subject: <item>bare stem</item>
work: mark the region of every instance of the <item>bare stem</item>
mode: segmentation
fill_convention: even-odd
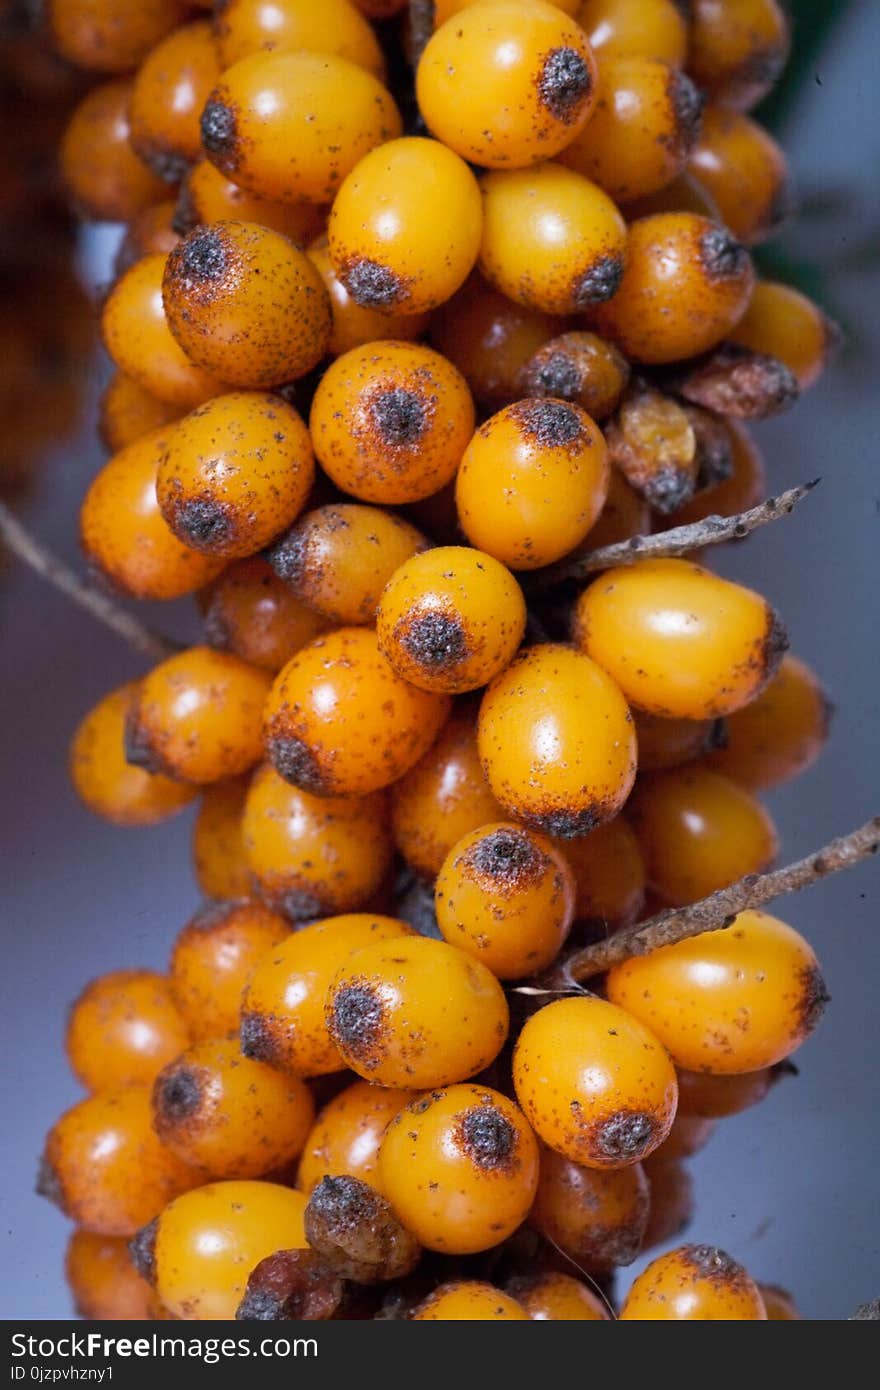
[[[766,873],[749,875],[695,903],[678,909],[670,909],[576,952],[558,966],[546,983],[548,987],[572,985],[590,978],[631,957],[643,955],[702,933],[729,927],[739,912],[761,907],[776,898],[808,887],[826,877],[856,865],[880,850],[880,817],[875,817],[858,829],[833,841],[802,860]]]
[[[179,649],[166,638],[154,633],[107,595],[90,586],[30,534],[5,503],[0,502],[0,536],[11,552],[67,597],[121,637],[138,653],[155,660],[163,660]]]
[[[695,522],[650,535],[641,535],[571,557],[533,576],[530,587],[543,588],[616,566],[633,564],[644,559],[679,557],[706,546],[742,538],[785,515],[790,515],[801,501],[817,486],[820,479],[787,490],[743,512],[729,516],[711,515]]]

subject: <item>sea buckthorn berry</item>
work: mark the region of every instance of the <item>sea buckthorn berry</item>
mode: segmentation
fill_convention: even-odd
[[[479,267],[486,278],[507,296],[528,307],[559,315],[579,313],[603,303],[616,293],[621,282],[627,249],[626,226],[614,203],[599,187],[573,170],[554,162],[534,169],[491,173],[483,177],[484,225]]]
[[[197,646],[183,651],[155,667],[140,684],[126,729],[126,755],[135,766],[142,766],[188,782],[204,784],[239,775],[258,761],[260,754],[260,722],[262,705],[270,686],[269,674],[228,654]]]
[[[487,683],[510,663],[522,640],[526,623],[526,608],[521,589],[509,571],[490,555],[464,546],[443,546],[424,551],[405,561],[390,578],[378,605],[377,632],[379,647],[398,674],[419,688],[456,694],[473,690]]]
[[[739,419],[766,419],[790,408],[798,398],[800,388],[794,372],[783,362],[776,358],[755,352],[741,345],[726,341],[695,363],[685,364],[674,380],[676,391],[686,400],[718,414]]]
[[[592,419],[578,405],[547,397],[521,400],[494,415],[476,431],[464,453],[456,482],[456,502],[461,526],[471,544],[515,570],[535,569],[553,563],[576,547],[597,520],[606,499],[609,483],[609,468],[604,438]]]
[[[449,852],[459,839],[484,825],[504,819],[502,809],[491,793],[480,763],[474,710],[463,707],[454,711],[437,740],[424,756],[392,789],[392,825],[396,846],[413,870],[427,879],[435,878]]]
[[[209,19],[204,19],[181,27],[169,35],[151,51],[136,75],[130,102],[131,142],[135,150],[155,174],[174,184],[201,155],[200,116],[205,103],[220,78],[221,67]]]
[[[565,326],[565,320],[515,303],[495,289],[476,272],[454,297],[432,314],[430,328],[431,342],[463,375],[476,399],[486,406],[495,408],[508,404],[521,394],[521,374],[526,364],[539,349]],[[554,394],[543,390],[540,395]]]
[[[82,720],[74,736],[70,751],[70,776],[78,796],[93,813],[117,825],[138,826],[155,824],[174,815],[193,799],[194,790],[161,775],[154,775],[132,766],[125,760],[124,739],[126,722],[136,697],[137,683],[130,683],[109,693]]]
[[[690,1224],[694,1213],[693,1179],[689,1168],[681,1161],[664,1159],[662,1147],[645,1163],[650,1189],[650,1209],[642,1244],[643,1252],[660,1245],[666,1245],[684,1232]]]
[[[597,520],[585,538],[585,546],[591,550],[649,533],[652,528],[652,514],[644,498],[632,488],[618,469],[612,466],[609,476],[609,488],[605,504]]]
[[[421,1257],[421,1248],[415,1236],[404,1226],[386,1198],[364,1181],[351,1175],[325,1176],[311,1193],[305,1214],[305,1229],[310,1246],[336,1274],[359,1284],[367,1285],[400,1279],[413,1271]]]
[[[726,106],[748,111],[773,87],[787,60],[790,42],[789,26],[783,6],[776,0],[740,0],[734,5],[720,3],[716,0],[695,0],[690,26],[688,68],[699,85],[709,91],[713,99]]]
[[[157,474],[157,499],[164,518],[179,540],[193,549],[235,560],[255,553],[295,519],[306,500],[314,478],[314,462],[308,430],[296,410],[279,397],[260,392],[237,392],[215,398],[188,415],[169,433],[168,444]]]
[[[376,341],[391,340],[409,341],[418,337],[426,330],[430,318],[424,313],[399,313],[364,307],[353,298],[337,274],[331,259],[327,235],[320,235],[308,246],[307,253],[321,276],[330,299],[333,323],[328,352],[333,356],[339,356],[354,348]]]
[[[320,277],[308,257],[283,235],[253,223],[227,222],[195,227],[169,256],[163,280],[163,298],[170,328],[187,355],[206,370],[220,374],[233,385],[257,389],[296,379],[312,369],[326,352],[331,322],[329,301]]]
[[[393,505],[416,501],[436,492],[453,478],[474,428],[474,408],[466,382],[455,367],[427,346],[402,342],[371,343],[348,351],[327,368],[315,394],[309,420],[316,454],[326,473],[339,488],[361,500]]]
[[[57,52],[76,66],[100,72],[125,73],[134,68],[161,39],[185,18],[188,7],[180,0],[147,0],[133,7],[129,0],[48,0],[47,13],[50,36]]]
[[[387,1127],[379,1157],[382,1187],[401,1219],[426,1248],[454,1254],[471,1254],[497,1245],[521,1225],[531,1207],[538,1179],[538,1145],[518,1106],[498,1092],[476,1085],[455,1085],[411,1101]]]
[[[738,1114],[763,1101],[778,1078],[778,1071],[772,1067],[734,1075],[716,1075],[679,1069],[679,1103],[678,1120],[691,1116],[714,1120]]]
[[[548,834],[566,839],[585,834],[616,815],[630,794],[635,774],[636,746],[631,714],[617,686],[597,665],[569,647],[558,644],[542,644],[526,650],[491,684],[481,704],[478,726],[478,744],[483,767],[492,792],[508,814]]]
[[[73,112],[62,136],[60,148],[61,173],[67,188],[81,215],[108,221],[128,221],[163,197],[167,189],[130,146],[128,110],[132,86],[129,81],[111,81],[96,87],[85,96]]]
[[[651,363],[661,363],[691,357],[709,349],[726,337],[747,307],[755,279],[750,255],[726,229],[695,213],[663,213],[638,219],[630,225],[625,272],[613,300],[597,306],[593,314],[600,333],[613,339],[630,359]]]
[[[832,707],[814,673],[795,657],[786,654],[777,673],[756,699],[730,717],[725,726],[725,740],[707,756],[708,765],[750,790],[760,790],[786,782],[806,771],[819,757],[828,738]]]
[[[655,715],[699,720],[729,714],[754,698],[774,674],[788,644],[780,619],[763,597],[688,561],[659,558],[609,570],[585,590],[576,604],[575,643],[611,675],[634,705]]]
[[[72,1069],[87,1090],[96,1091],[119,1086],[151,1083],[160,1070],[189,1044],[189,1030],[176,1004],[170,979],[151,971],[122,970],[101,976],[91,981],[77,998],[68,1016],[65,1045]]]
[[[170,1203],[142,1236],[142,1260],[152,1268],[156,1289],[164,1305],[178,1318],[197,1320],[232,1320],[246,1290],[248,1276],[260,1261],[280,1249],[306,1249],[303,1222],[306,1200],[303,1194],[275,1183],[245,1180],[213,1183],[194,1190]]]
[[[674,1068],[664,1047],[639,1019],[597,997],[585,996],[554,1001],[533,1014],[523,1026],[513,1056],[513,1075],[517,1098],[527,1118],[546,1145],[587,1168],[616,1169],[636,1163],[656,1149],[668,1135],[676,1112],[677,1086]]]
[[[306,1084],[295,1077],[283,1075],[262,1062],[240,1055],[238,1038],[197,1041],[161,1071],[153,1086],[153,1124],[163,1144],[206,1178],[253,1178],[284,1167],[299,1155],[314,1119],[314,1103]]]
[[[424,535],[400,516],[377,507],[344,503],[323,506],[302,515],[293,527],[268,550],[267,559],[278,579],[295,599],[334,623],[373,625],[380,597],[390,578],[409,558],[428,546]]]
[[[156,495],[156,477],[173,424],[150,432],[115,454],[94,477],[86,493],[80,512],[80,541],[87,560],[116,590],[140,599],[164,600],[178,598],[201,587],[218,575],[224,561],[198,552],[182,544],[168,527],[161,514]]]
[[[191,361],[173,335],[167,321],[162,294],[162,284],[168,257],[163,254],[155,253],[145,257],[127,270],[112,288],[104,304],[102,319],[102,332],[106,348],[115,365],[152,395],[169,404],[188,410],[223,392],[223,384]]]
[[[153,1294],[149,1285],[137,1272],[132,1264],[125,1238],[98,1235],[85,1230],[74,1230],[68,1243],[65,1260],[65,1276],[73,1298],[75,1311],[80,1318],[104,1321],[150,1320]]]
[[[600,65],[610,58],[641,56],[679,67],[684,64],[687,48],[688,32],[684,9],[676,0],[583,0],[577,13],[578,22],[585,31]]]
[[[379,1169],[379,1150],[388,1124],[415,1096],[412,1091],[377,1086],[365,1081],[358,1081],[341,1092],[321,1110],[307,1139],[301,1156],[297,1178],[298,1187],[308,1194],[323,1178],[350,1175],[367,1183],[386,1196]]]
[[[366,153],[386,140],[402,135],[401,117],[390,94],[372,74],[336,55],[302,52],[258,52],[229,67],[207,102],[202,115],[202,145],[209,159],[234,182],[265,200],[293,203],[330,204],[342,180]]]
[[[330,255],[339,280],[355,302],[365,308],[398,314],[415,314],[431,310],[450,298],[472,271],[481,246],[482,208],[479,185],[464,160],[436,140],[408,137],[385,143],[367,154],[347,176],[335,198],[328,225]]]
[[[420,936],[390,941],[380,939],[348,956],[326,994],[325,1022],[342,1062],[364,1078],[385,1086],[426,1089],[449,1085],[470,1078],[494,1060],[506,1040],[509,1020],[507,1003],[502,988],[490,971],[457,948]],[[389,1171],[382,1167],[383,1184]]]
[[[610,459],[634,489],[643,496],[652,510],[662,515],[678,510],[693,494],[698,476],[698,459],[695,432],[680,402],[638,380],[630,387],[615,415],[604,427]]]
[[[549,1272],[519,1275],[508,1281],[507,1290],[521,1305],[532,1320],[608,1320],[609,1313],[602,1299],[583,1282],[565,1274]]]
[[[344,1069],[345,1064],[325,1023],[325,997],[340,965],[370,943],[393,942],[395,950],[412,931],[406,923],[394,918],[359,913],[326,918],[300,929],[268,953],[254,970],[241,1000],[241,1041],[243,1054],[295,1075],[316,1076]]]
[[[413,1320],[445,1320],[460,1321],[483,1320],[529,1320],[529,1316],[516,1300],[490,1283],[474,1280],[461,1280],[439,1285],[410,1315]]]
[[[575,921],[596,921],[611,929],[629,925],[638,918],[645,899],[645,866],[637,838],[626,820],[618,815],[584,836],[554,842],[571,870],[575,891]]]
[[[589,332],[579,331],[566,333],[545,342],[528,360],[522,370],[520,385],[525,395],[560,399],[576,403],[594,419],[600,420],[610,415],[619,402],[629,378],[629,365],[614,345]]]
[[[111,453],[115,453],[140,439],[145,435],[179,419],[182,413],[180,409],[156,398],[123,372],[115,371],[102,395],[99,410],[99,432],[102,441]]]
[[[512,824],[494,823],[464,836],[450,851],[438,875],[435,890],[435,907],[439,928],[445,940],[480,961],[501,979],[515,979],[540,972],[553,961],[567,938],[574,911],[574,879],[563,855],[543,835]]]
[[[678,718],[665,718],[635,709],[633,713],[638,745],[639,772],[668,770],[692,762],[712,748],[718,732],[718,721]]]
[[[778,842],[775,826],[766,809],[745,789],[699,762],[642,777],[626,811],[637,836],[646,863],[648,886],[667,905],[676,906],[694,902],[748,874],[764,871],[776,858]]]
[[[789,286],[773,282],[761,281],[756,285],[746,313],[730,334],[730,340],[753,351],[783,361],[795,375],[802,391],[814,384],[824,370],[829,356],[839,341],[839,329],[814,302]]]
[[[229,566],[219,578],[199,594],[206,637],[213,647],[232,652],[243,660],[275,674],[304,645],[324,630],[327,625],[320,615],[301,604],[274,573],[265,559],[254,556]]]
[[[481,3],[483,0],[434,0],[434,27],[438,28],[454,15],[476,3]],[[581,0],[548,0],[549,3],[559,10],[572,17],[576,17]],[[375,4],[377,0],[355,0],[366,12],[370,12],[369,7],[371,3]]]
[[[767,132],[748,116],[710,106],[705,113],[701,130],[690,157],[689,168],[691,175],[706,188],[718,208],[721,220],[740,241],[747,245],[757,244],[772,234],[792,209],[793,203],[785,156],[780,146]]]
[[[611,970],[607,981],[609,997],[654,1031],[679,1065],[692,1070],[724,1075],[758,1071],[784,1059],[803,1043],[818,1024],[828,997],[815,954],[803,937],[787,924],[765,913],[748,911],[739,914],[727,930],[705,933],[627,961]]]
[[[766,1320],[766,1313],[759,1289],[744,1268],[723,1251],[715,1247],[686,1245],[659,1257],[634,1281],[619,1314],[620,1320]]]
[[[192,859],[197,884],[207,898],[234,899],[246,897],[250,890],[250,875],[245,856],[242,832],[242,817],[250,777],[244,776],[214,783],[203,788],[192,834]]]
[[[325,209],[309,203],[290,204],[265,200],[249,193],[232,182],[207,159],[202,157],[191,167],[181,186],[177,211],[177,223],[183,235],[197,225],[225,221],[251,222],[283,234],[299,246],[304,246],[322,232],[326,219]]]
[[[747,432],[746,428],[737,421],[725,419],[723,423],[730,447],[731,461],[731,472],[729,477],[701,485],[691,501],[669,518],[668,525],[680,525],[700,520],[711,514],[726,516],[735,515],[759,503],[767,494],[765,471],[762,457],[757,445]]]
[[[408,0],[352,0],[358,10],[369,18],[381,20],[393,17],[405,8]]]
[[[580,26],[553,6],[537,0],[527,6],[507,0],[485,0],[454,17],[436,31],[422,54],[415,79],[420,111],[432,133],[466,160],[490,168],[518,168],[553,158],[582,128],[593,109],[596,69],[590,46]]]
[[[311,1249],[279,1250],[261,1260],[249,1274],[245,1294],[235,1313],[236,1320],[248,1321],[293,1320],[327,1320],[334,1316],[343,1302],[344,1283]]]
[[[277,772],[294,785],[318,796],[363,795],[389,785],[410,769],[432,744],[450,711],[449,697],[420,690],[399,677],[379,650],[375,633],[367,628],[343,628],[315,639],[287,664],[278,675],[266,702],[264,728],[267,756]]]
[[[224,0],[215,10],[213,24],[221,62],[224,69],[260,50],[287,52],[299,50],[337,55],[382,77],[384,64],[380,46],[371,26],[348,0],[323,0],[319,6],[312,0],[275,0],[269,5],[263,0]]]
[[[48,1134],[38,1176],[37,1191],[55,1203],[65,1215],[85,1229],[100,1235],[129,1236],[153,1216],[165,1203],[197,1182],[197,1175],[161,1144],[151,1125],[150,1088],[146,1085],[128,1086],[99,1091],[76,1104],[62,1115]]]
[[[766,1312],[768,1320],[800,1320],[802,1316],[798,1309],[790,1292],[778,1286],[760,1283],[758,1287]]]
[[[267,764],[255,773],[247,798],[242,828],[245,858],[258,891],[268,903],[294,921],[310,920],[328,913],[346,912],[364,906],[380,885],[391,861],[393,851],[386,800],[382,792],[362,797],[329,797],[313,795],[289,784]]]
[[[178,1008],[186,1021],[193,1039],[198,1042],[225,1037],[238,1029],[242,993],[256,965],[290,934],[290,923],[258,902],[233,901],[212,904],[202,909],[184,927],[175,940],[169,968],[171,990]]]
[[[699,133],[702,104],[700,93],[687,75],[666,63],[642,55],[600,59],[596,109],[587,125],[559,156],[560,162],[589,178],[618,202],[628,202],[654,193],[682,172]]]
[[[129,222],[113,263],[114,278],[118,278],[145,256],[156,254],[167,255],[179,242],[180,234],[175,225],[177,206],[175,199],[167,198],[163,201],[144,209]]]
[[[540,1158],[540,1176],[529,1223],[566,1254],[576,1265],[593,1271],[608,1270],[631,1263],[639,1253],[649,1213],[649,1184],[641,1164],[610,1170],[584,1167],[543,1146]]]

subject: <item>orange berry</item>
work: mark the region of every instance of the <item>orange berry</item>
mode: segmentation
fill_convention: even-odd
[[[608,1320],[609,1313],[604,1302],[584,1283],[566,1274],[551,1272],[517,1276],[508,1282],[508,1290],[518,1301],[532,1320]]]
[[[545,341],[523,366],[520,380],[523,391],[528,396],[556,398],[573,402],[594,419],[602,420],[615,409],[628,382],[629,365],[614,345],[589,332],[578,331],[566,333]]]
[[[131,1236],[168,1201],[196,1183],[196,1175],[160,1143],[151,1126],[150,1087],[146,1085],[129,1085],[97,1092],[67,1110],[48,1133],[39,1172],[37,1191],[57,1204],[66,1216],[88,1231],[107,1236]]]
[[[786,654],[777,673],[753,702],[736,712],[726,721],[724,741],[708,755],[707,764],[739,784],[754,791],[776,786],[800,775],[817,760],[827,740],[832,708],[816,676],[804,662]]]
[[[122,372],[116,371],[102,394],[100,406],[99,432],[103,443],[112,454],[141,439],[145,435],[180,418],[182,409],[159,400]]]
[[[711,348],[727,336],[746,309],[755,280],[750,256],[727,230],[703,216],[687,212],[671,212],[641,218],[630,224],[625,271],[613,299],[593,310],[599,333],[614,340],[629,359],[651,363],[663,363],[694,356]]]
[[[204,1176],[212,1179],[257,1177],[288,1165],[299,1155],[314,1119],[314,1103],[306,1084],[294,1076],[284,1076],[262,1062],[240,1055],[238,1038],[202,1040],[190,1047],[160,1072],[153,1086],[153,1124],[163,1144]]]
[[[627,699],[640,708],[658,716],[699,720],[732,713],[755,697],[775,672],[788,643],[778,615],[762,596],[683,559],[657,559],[608,570],[585,590],[576,604],[575,643],[616,680]]]
[[[620,1320],[766,1320],[767,1316],[758,1287],[742,1266],[716,1247],[688,1245],[672,1251],[654,1261],[632,1285],[619,1314]]]
[[[475,1075],[495,1058],[506,1040],[509,1020],[507,1003],[502,988],[488,969],[456,948],[418,935],[396,941],[378,940],[347,957],[326,994],[325,1022],[342,1062],[364,1078],[388,1086],[425,1089],[447,1086]]]
[[[520,304],[552,314],[571,314],[589,310],[614,296],[620,285],[627,253],[627,232],[622,216],[606,193],[583,175],[558,163],[544,163],[533,169],[490,173],[482,178],[484,223],[479,269],[495,287]]]
[[[222,1038],[238,1029],[242,993],[256,965],[291,933],[290,923],[258,902],[234,901],[212,904],[199,911],[178,934],[172,951],[169,972],[172,995],[196,1042]]]
[[[267,558],[278,578],[299,601],[334,622],[347,625],[374,624],[379,600],[391,576],[412,556],[427,547],[426,538],[400,516],[380,508],[354,504],[322,506],[301,516],[297,523],[270,548]]]
[[[177,1007],[170,979],[147,970],[123,970],[101,976],[91,981],[80,994],[68,1015],[65,1044],[70,1066],[87,1090],[96,1091],[108,1088],[151,1083],[163,1066],[188,1046],[190,1034],[184,1019]]]
[[[793,209],[793,199],[784,151],[766,131],[748,116],[709,105],[705,112],[699,136],[690,155],[689,172],[715,202],[721,220],[740,241],[747,245],[759,244],[774,233]]]
[[[760,1283],[758,1288],[764,1303],[768,1320],[800,1320],[802,1316],[797,1307],[791,1294],[786,1290],[778,1286]]]
[[[580,26],[554,6],[535,0],[527,6],[508,0],[485,0],[482,4],[470,6],[441,26],[428,42],[417,69],[416,88],[420,111],[432,133],[466,160],[491,168],[520,168],[554,156],[582,129],[593,107],[596,71],[592,51]]]
[[[379,887],[389,867],[393,852],[386,799],[381,792],[359,797],[316,796],[291,785],[266,764],[255,773],[247,797],[242,825],[243,846],[249,870],[260,896],[295,922],[363,907]]]
[[[298,1186],[308,1194],[326,1176],[351,1176],[368,1183],[381,1194],[387,1196],[379,1169],[380,1146],[389,1123],[415,1095],[412,1091],[378,1086],[365,1081],[358,1081],[343,1090],[321,1110],[306,1141],[300,1161],[297,1179]]]
[[[610,1269],[631,1263],[639,1252],[647,1222],[649,1207],[649,1184],[640,1163],[612,1170],[584,1167],[546,1147],[541,1148],[539,1181],[528,1223],[563,1251],[577,1266],[593,1271]]]
[[[138,683],[130,683],[109,693],[80,722],[70,747],[70,776],[78,796],[93,813],[117,825],[141,826],[155,824],[174,815],[192,800],[195,790],[160,774],[155,775],[130,765],[125,758],[124,742],[126,723],[136,699]]]
[[[678,906],[699,900],[749,874],[763,871],[774,861],[779,847],[775,826],[767,811],[749,792],[721,774],[698,763],[651,774],[641,778],[626,811],[640,843],[651,891],[666,905]]]
[[[558,1153],[588,1168],[623,1168],[644,1159],[666,1139],[675,1116],[678,1092],[674,1069],[665,1048],[642,1022],[616,1005],[589,995],[553,1001],[531,1016],[523,1026],[513,1057],[513,1076],[518,1102],[540,1138]]]
[[[163,281],[163,300],[171,331],[188,357],[206,370],[221,375],[233,385],[258,390],[293,380],[310,371],[324,355],[329,341],[331,321],[329,301],[321,279],[309,258],[283,235],[254,223],[224,222],[195,227],[169,255]]]
[[[202,142],[208,158],[237,184],[264,199],[280,202],[330,204],[343,179],[365,154],[382,142],[402,135],[402,121],[391,95],[372,73],[332,53],[297,52],[257,52],[228,68],[206,103],[202,116]]]
[[[554,961],[568,934],[574,911],[574,879],[563,855],[543,835],[512,824],[488,824],[460,839],[450,851],[437,877],[434,900],[438,926],[445,940],[480,961],[501,979],[515,979],[540,972]]]
[[[384,62],[379,44],[371,26],[348,0],[323,0],[319,6],[312,0],[276,0],[268,5],[262,0],[226,0],[215,12],[213,25],[223,69],[258,51],[289,52],[299,50],[334,54],[361,66],[381,77],[384,70]]]
[[[390,1122],[382,1141],[379,1158],[382,1187],[401,1220],[426,1248],[456,1254],[469,1254],[496,1246],[522,1224],[532,1204],[538,1179],[538,1145],[521,1111],[504,1094],[476,1085],[454,1085],[413,1100]]]
[[[718,736],[718,721],[680,718],[669,718],[637,710],[633,714],[637,734],[639,772],[659,771],[682,766],[695,760],[714,746],[714,741]]]
[[[264,725],[266,748],[270,762],[287,781],[318,796],[361,795],[384,788],[408,771],[430,747],[449,713],[449,697],[420,690],[400,678],[379,650],[375,633],[366,628],[342,628],[314,640],[290,661],[277,676],[266,704]]]
[[[65,1276],[73,1298],[75,1310],[80,1318],[104,1321],[125,1321],[152,1319],[152,1291],[148,1283],[136,1271],[129,1255],[128,1244],[124,1237],[101,1236],[79,1228],[72,1233],[67,1246],[65,1261]]]
[[[610,58],[641,56],[664,62],[676,67],[683,66],[687,52],[688,28],[684,12],[677,0],[583,0],[576,15],[578,22],[585,31],[600,65]]]
[[[204,784],[242,774],[260,758],[260,721],[263,703],[270,686],[269,675],[229,654],[194,646],[157,665],[140,683],[126,729],[128,759],[135,764],[189,782]]]
[[[461,1280],[439,1285],[410,1315],[413,1320],[450,1320],[459,1321],[482,1320],[528,1320],[528,1315],[517,1301],[491,1284],[480,1281]]]
[[[146,0],[134,7],[129,0],[49,0],[47,11],[49,33],[54,47],[61,56],[77,66],[101,72],[124,73],[135,67],[162,38],[185,18],[188,7],[180,0]]]
[[[788,366],[795,375],[802,390],[814,384],[825,368],[829,355],[837,344],[839,333],[837,327],[814,302],[790,286],[762,280],[756,285],[746,313],[730,334],[730,340],[752,350],[778,359]]]
[[[803,937],[785,923],[765,913],[748,911],[739,914],[728,929],[705,933],[627,961],[612,969],[607,980],[608,996],[653,1030],[683,1068],[726,1075],[752,1072],[775,1064],[795,1051],[817,1026],[828,998],[815,954]]]
[[[605,928],[613,929],[631,924],[638,919],[645,899],[645,866],[638,840],[627,821],[620,814],[583,836],[553,842],[571,871],[575,892],[575,920],[583,922],[601,922]]]
[[[567,839],[585,834],[618,813],[630,793],[635,775],[636,747],[631,715],[617,686],[597,665],[570,648],[559,644],[542,644],[525,650],[488,689],[479,708],[478,739],[481,761],[492,792],[508,814],[546,833]]]
[[[395,505],[415,501],[433,494],[453,478],[474,428],[474,411],[469,389],[457,369],[430,348],[406,342],[370,343],[345,353],[327,368],[315,393],[310,416],[310,426],[317,458],[337,487],[364,501]]]
[[[230,565],[219,578],[200,593],[199,603],[202,610],[205,635],[213,647],[232,652],[243,660],[274,674],[303,646],[325,629],[326,624],[319,614],[301,604],[275,575],[266,560],[253,556]]]
[[[192,166],[182,183],[179,198],[177,220],[184,234],[197,225],[226,221],[255,223],[284,235],[299,246],[304,246],[323,231],[326,219],[326,209],[307,203],[283,203],[266,200],[248,192],[229,180],[209,160],[202,158]]]
[[[192,857],[196,881],[207,898],[232,899],[246,897],[250,890],[250,876],[245,856],[242,834],[242,816],[250,778],[245,776],[217,782],[207,786],[202,791],[192,836]]]
[[[344,1069],[346,1063],[325,1023],[325,1000],[332,981],[347,959],[357,958],[370,942],[379,947],[391,941],[396,952],[412,931],[405,922],[363,912],[326,918],[299,929],[266,954],[251,975],[241,1003],[241,1042],[244,1055],[298,1076],[316,1076]]]
[[[209,20],[205,19],[182,26],[170,34],[151,51],[135,76],[129,109],[132,147],[153,172],[171,184],[177,182],[201,153],[200,116],[205,103],[220,77],[221,67]]]
[[[131,82],[118,80],[101,84],[89,91],[74,110],[63,133],[59,153],[62,177],[81,215],[105,221],[129,221],[143,210],[158,202],[167,193],[164,185],[131,147],[128,110],[132,87]]]
[[[610,469],[608,495],[601,513],[585,538],[586,547],[592,549],[630,539],[635,536],[648,534],[652,530],[653,518],[646,500],[627,482],[619,468],[613,465]]]
[[[478,429],[464,452],[456,483],[456,502],[461,525],[471,544],[514,569],[534,569],[553,563],[576,547],[597,520],[606,499],[609,482],[609,468],[604,438],[592,419],[577,405],[547,398],[522,400],[500,411]]]
[[[788,56],[790,41],[789,25],[784,6],[777,0],[739,0],[736,5],[719,4],[717,0],[695,0],[690,24],[688,67],[698,84],[711,93],[713,99],[726,106],[748,111],[768,92],[781,74]]]
[[[364,307],[353,298],[337,274],[330,256],[329,243],[326,235],[321,235],[308,246],[307,253],[321,276],[330,299],[333,323],[328,352],[333,356],[339,356],[354,348],[376,341],[393,340],[408,341],[421,336],[428,326],[429,316],[425,313],[388,312],[374,308]]]
[[[777,1078],[777,1072],[771,1067],[752,1072],[732,1075],[718,1075],[679,1069],[679,1120],[688,1116],[714,1120],[741,1113],[764,1100]]]

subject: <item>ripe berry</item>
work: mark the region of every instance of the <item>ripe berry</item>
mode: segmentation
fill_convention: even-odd
[[[606,1270],[631,1263],[639,1252],[646,1227],[649,1209],[649,1184],[641,1164],[609,1170],[584,1167],[546,1147],[541,1147],[539,1184],[528,1222],[566,1254],[579,1267],[594,1271]]]
[[[171,980],[147,970],[123,970],[100,976],[89,983],[74,1003],[68,1016],[65,1043],[70,1066],[84,1086],[92,1092],[108,1088],[151,1083],[159,1071],[188,1045],[190,1035],[184,1019],[177,1007]]]
[[[517,1301],[491,1284],[479,1281],[462,1280],[439,1285],[411,1314],[412,1320],[450,1320],[459,1321],[482,1320],[528,1320],[528,1315]]]
[[[231,652],[245,661],[275,674],[300,649],[326,628],[327,624],[321,616],[298,601],[283,582],[278,579],[265,559],[254,555],[230,565],[220,577],[200,592],[197,600],[202,611],[205,636],[212,647]]]
[[[203,894],[208,898],[232,900],[247,897],[251,884],[242,835],[242,816],[250,778],[244,776],[210,784],[202,790],[198,811],[193,827],[191,850],[195,878]]]
[[[688,1245],[672,1251],[654,1261],[632,1285],[619,1314],[620,1320],[766,1320],[767,1315],[757,1286],[742,1266],[716,1247]]]
[[[412,1091],[378,1086],[359,1080],[339,1093],[319,1113],[304,1145],[297,1176],[297,1186],[308,1194],[324,1177],[349,1175],[370,1184],[374,1189],[387,1196],[379,1168],[379,1152],[388,1124],[415,1095]]]
[[[225,1037],[238,1029],[242,993],[256,965],[290,934],[290,922],[257,902],[231,901],[211,904],[195,914],[177,936],[173,947],[169,969],[171,992],[194,1040],[198,1042]]]

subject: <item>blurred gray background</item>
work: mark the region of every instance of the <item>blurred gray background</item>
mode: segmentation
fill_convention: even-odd
[[[7,1319],[68,1317],[71,1308],[61,1272],[68,1224],[32,1191],[36,1161],[47,1126],[79,1095],[61,1054],[65,1008],[89,977],[112,968],[166,965],[170,942],[198,901],[188,862],[189,814],[155,830],[118,831],[92,818],[75,801],[64,772],[68,743],[78,719],[104,692],[142,669],[123,645],[21,568],[0,576],[3,885],[0,906],[5,927],[0,1006],[5,1035],[2,1102],[4,1159],[0,1203],[3,1258],[1,1314]],[[820,475],[824,483],[795,516],[714,557],[720,569],[767,593],[787,619],[794,650],[818,670],[839,707],[826,757],[807,776],[767,798],[780,829],[785,860],[799,856],[878,811],[878,538],[880,534],[880,471],[876,409],[880,332],[880,129],[875,115],[880,8],[868,1],[849,8],[817,58],[781,130],[807,211],[803,221],[781,237],[780,250],[818,279],[825,305],[846,324],[850,347],[793,413],[760,429],[774,490]],[[858,1303],[880,1294],[880,1222],[877,1199],[880,930],[880,865],[873,863],[824,884],[777,909],[815,943],[834,999],[817,1034],[797,1057],[800,1077],[780,1084],[761,1107],[722,1123],[706,1150],[693,1161],[698,1211],[687,1238],[721,1245],[743,1260],[758,1278],[789,1287],[807,1318],[845,1319]],[[24,514],[36,532],[75,562],[74,518],[82,492],[103,457],[89,434],[55,451]],[[159,614],[166,627],[186,631],[187,615]]]

